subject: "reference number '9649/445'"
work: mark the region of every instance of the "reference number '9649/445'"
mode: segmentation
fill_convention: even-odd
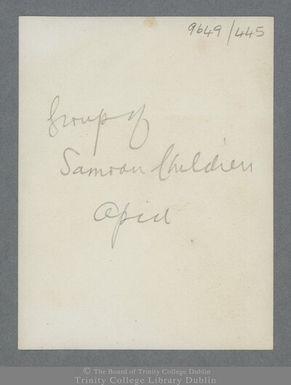
[[[250,39],[263,37],[265,34],[263,25],[248,26],[241,26],[237,20],[233,18],[232,24],[227,27],[220,25],[222,24],[210,25],[201,23],[193,22],[188,26],[188,30],[190,35],[207,37],[225,38],[228,46],[231,39],[241,39],[246,38]]]

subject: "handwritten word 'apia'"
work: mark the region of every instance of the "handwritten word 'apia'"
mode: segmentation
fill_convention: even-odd
[[[111,239],[111,248],[114,248],[116,242],[120,227],[127,221],[132,220],[136,220],[136,223],[140,224],[144,224],[148,222],[154,223],[161,222],[165,224],[170,224],[169,217],[169,208],[167,208],[161,216],[160,212],[150,216],[147,216],[143,213],[141,213],[134,215],[129,216],[128,211],[130,205],[129,201],[122,210],[116,203],[111,201],[107,201],[98,206],[95,211],[93,216],[95,221],[98,222],[103,221],[107,219],[114,219],[116,220]]]

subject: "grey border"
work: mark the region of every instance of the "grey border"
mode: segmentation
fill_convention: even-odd
[[[291,161],[290,140],[291,136],[288,125],[291,121],[289,105],[291,91],[290,87],[291,59],[290,54],[291,4],[290,0],[257,1],[213,0],[197,1],[175,0],[104,0],[94,1],[82,0],[76,1],[60,0],[1,0],[0,4],[1,90],[0,94],[1,102],[0,172],[1,178],[0,201],[1,214],[0,227],[1,232],[0,245],[0,365],[5,366],[202,366],[291,366],[291,303],[290,299],[291,287],[290,265],[291,245],[290,227],[291,215],[291,182],[290,167]],[[275,16],[275,58],[274,147],[275,151],[274,164],[275,173],[274,180],[275,218],[274,223],[275,244],[274,263],[275,286],[274,293],[275,302],[274,319],[275,346],[273,351],[74,351],[17,351],[17,228],[18,116],[18,15],[69,16],[213,16]]]

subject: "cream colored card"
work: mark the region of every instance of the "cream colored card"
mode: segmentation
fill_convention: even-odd
[[[273,47],[273,18],[263,17],[192,17],[132,18],[108,17],[19,17],[19,349],[273,349]]]

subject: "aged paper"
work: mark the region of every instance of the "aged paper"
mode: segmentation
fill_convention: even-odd
[[[273,349],[273,36],[273,19],[266,17],[177,17],[171,18],[19,17],[19,349]]]

